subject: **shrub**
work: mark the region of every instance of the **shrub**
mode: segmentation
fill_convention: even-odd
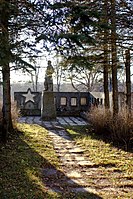
[[[92,108],[88,114],[88,119],[91,123],[95,131],[95,132],[99,134],[104,133],[104,134],[108,132],[108,128],[109,122],[112,118],[111,112],[110,111],[103,108],[99,108],[96,107]]]
[[[91,123],[95,131],[95,133],[99,134],[103,134],[106,136],[110,136],[113,142],[124,143],[124,144],[127,150],[133,139],[133,112],[131,113],[125,108],[127,107],[123,107],[119,113],[114,118],[112,112],[103,108],[93,108],[88,114],[88,119]]]
[[[11,107],[12,121],[14,126],[15,126],[17,121],[20,116],[20,111],[17,106],[17,103],[16,102],[12,102]]]
[[[131,113],[129,113],[128,109],[125,107],[123,107],[116,117],[111,120],[109,124],[110,124],[109,128],[110,128],[112,139],[113,140],[121,142],[119,143],[124,143],[126,148],[128,148],[128,147],[130,143],[133,139],[133,112]]]
[[[13,125],[15,128],[15,125],[20,115],[20,112],[18,108],[17,109],[17,105],[16,102],[12,102],[11,106],[11,110],[12,118]],[[2,123],[2,116],[3,118],[2,113],[2,102],[0,102],[0,123]]]

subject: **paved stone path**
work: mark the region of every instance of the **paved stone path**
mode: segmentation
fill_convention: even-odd
[[[75,141],[71,139],[63,126],[66,125],[87,125],[87,122],[81,118],[77,117],[57,117],[57,121],[41,121],[39,117],[23,117],[18,121],[22,123],[24,122],[30,124],[38,124],[44,127],[48,130],[49,134],[53,141],[54,148],[60,160],[62,168],[62,172],[57,170],[54,168],[46,168],[43,170],[44,180],[47,187],[51,190],[57,192],[71,191],[74,192],[82,192],[93,193],[95,197],[93,198],[102,198],[97,195],[99,191],[114,192],[117,194],[119,191],[119,189],[115,187],[115,188],[111,186],[109,179],[103,175],[103,170],[105,169],[109,170],[112,167],[106,168],[101,166],[95,165],[94,163],[90,162],[88,157],[85,157],[83,149],[76,145]],[[118,179],[120,174],[118,173]]]
[[[44,121],[40,120],[40,117],[23,117],[19,119],[19,123],[38,124],[48,129],[49,135],[52,139],[53,140],[54,148],[61,162],[62,168],[65,175],[64,175],[62,179],[58,178],[60,179],[59,182],[54,182],[51,187],[51,182],[46,182],[46,184],[50,185],[51,189],[55,191],[61,192],[61,186],[63,190],[66,189],[70,190],[70,186],[71,187],[71,191],[76,192],[91,192],[95,193],[97,191],[96,190],[89,187],[87,187],[87,182],[85,179],[85,172],[84,168],[87,166],[92,166],[93,164],[89,161],[84,158],[83,155],[84,150],[77,146],[76,147],[75,141],[71,140],[71,139],[68,134],[65,130],[63,126],[66,125],[74,126],[75,125],[85,125],[89,124],[86,121],[79,117],[57,117],[57,121]],[[54,179],[56,175],[60,175],[56,170],[49,168],[47,168],[43,170],[45,177],[52,176],[53,176]],[[60,183],[61,180],[61,185]]]
[[[68,125],[72,126],[77,125],[87,125],[88,123],[83,119],[79,117],[57,117],[57,119],[52,121],[42,121],[39,116],[34,117],[30,116],[26,117],[21,117],[19,120],[19,122],[24,123],[22,122],[30,123],[28,124],[33,123],[34,123],[47,127],[47,128],[51,127],[54,128],[52,127],[58,125],[61,126]]]

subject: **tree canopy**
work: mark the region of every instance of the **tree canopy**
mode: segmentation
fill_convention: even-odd
[[[117,71],[123,56],[125,50],[131,50],[131,55],[132,57],[133,31],[133,4],[131,0],[127,1],[128,0],[95,0],[91,1],[83,0],[24,0],[0,0],[0,66],[3,77],[3,116],[7,123],[7,129],[10,130],[11,126],[11,110],[10,87],[10,71],[13,67],[15,69],[22,68],[25,70],[29,70],[29,68],[35,69],[31,61],[36,58],[42,50],[55,51],[63,56],[68,64],[70,70],[75,70],[80,66],[80,71],[86,69],[91,72],[92,68],[99,70],[98,64],[103,70],[105,100],[106,108],[109,108],[109,96],[108,83],[109,79],[108,74],[112,69],[113,99],[114,112],[118,114],[118,92]],[[41,41],[42,49],[36,48]]]

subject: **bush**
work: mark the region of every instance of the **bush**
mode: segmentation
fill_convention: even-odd
[[[15,126],[17,121],[18,121],[18,119],[20,116],[20,111],[17,106],[17,103],[16,102],[12,102],[11,107],[11,112],[12,118],[13,126]]]
[[[100,134],[104,134],[105,136],[109,136],[112,140],[113,142],[124,143],[125,147],[128,148],[131,143],[133,139],[133,111],[131,114],[124,106],[119,113],[114,118],[112,112],[103,108],[93,108],[88,114],[88,118],[92,125],[94,129],[95,133]]]
[[[125,144],[125,146],[127,149],[130,143],[133,139],[133,113],[129,113],[129,112],[124,106],[119,112],[117,116],[110,121],[110,127],[109,125],[110,129],[112,138],[112,140],[118,141]]]
[[[15,125],[20,115],[20,112],[18,108],[17,109],[17,105],[16,102],[12,102],[11,107],[11,112],[13,125],[15,128]],[[2,109],[2,104],[0,101],[0,123],[2,123],[2,116],[3,118]]]
[[[95,107],[93,108],[92,108],[90,112],[88,114],[88,119],[93,126],[94,129],[97,134],[102,134],[100,133],[107,134],[108,132],[108,128],[109,122],[112,118],[112,115],[110,111],[103,108],[99,108]]]

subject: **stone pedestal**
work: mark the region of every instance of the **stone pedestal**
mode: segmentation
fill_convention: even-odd
[[[41,112],[41,116],[42,120],[49,120],[56,119],[56,110],[54,100],[54,95],[52,91],[43,91],[42,94],[42,99]]]

